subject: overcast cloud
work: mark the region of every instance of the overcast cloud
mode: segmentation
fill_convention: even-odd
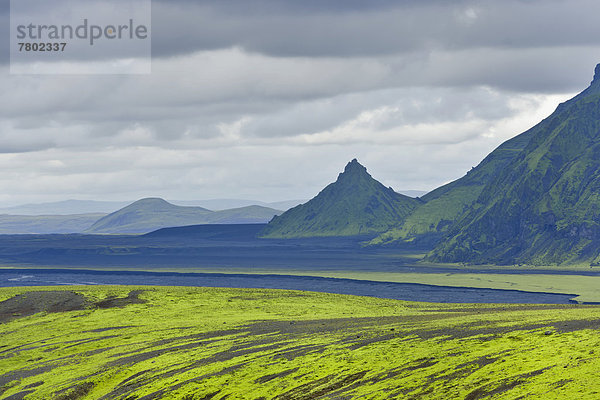
[[[0,80],[0,205],[68,199],[132,200],[149,195],[175,199],[246,198],[268,201],[311,197],[334,179],[348,161],[357,157],[375,178],[397,190],[428,190],[460,177],[499,144],[536,124],[560,103],[588,86],[600,57],[600,24],[596,23],[600,5],[596,0],[418,1],[227,0],[213,1],[156,0],[152,4],[152,73],[148,75],[10,75],[8,65],[8,1],[0,0],[1,35]]]

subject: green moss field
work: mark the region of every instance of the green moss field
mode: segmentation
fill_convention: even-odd
[[[405,302],[356,296],[277,290],[196,288],[180,287],[72,286],[68,287],[0,288],[0,398],[5,399],[406,399],[596,399],[600,397],[600,305],[465,305]]]

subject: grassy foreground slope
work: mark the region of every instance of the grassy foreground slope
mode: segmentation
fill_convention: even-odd
[[[599,398],[600,386],[597,377],[600,361],[596,350],[600,344],[600,306],[510,305],[455,305],[405,302],[361,297],[290,291],[198,288],[56,287],[52,288],[12,288],[0,290],[0,361],[0,398],[51,399],[261,399],[357,398],[372,399],[403,398],[452,399],[509,398]]]

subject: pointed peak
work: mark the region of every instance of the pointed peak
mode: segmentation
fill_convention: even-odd
[[[364,166],[359,163],[355,158],[346,165],[346,166],[343,172],[338,175],[338,181],[351,182],[355,182],[358,180],[373,179]]]
[[[594,76],[592,81],[591,84],[594,84],[600,82],[600,63],[596,65],[595,70]]]
[[[569,109],[569,106],[577,103],[578,101],[591,95],[595,95],[600,94],[600,63],[595,66],[593,79],[588,87],[580,93],[574,97],[564,102],[559,104],[556,110],[557,114],[563,112]]]
[[[355,158],[347,164],[344,170],[344,174],[349,173],[358,173],[362,172],[363,173],[367,173],[367,171],[365,167],[358,162],[356,158]]]

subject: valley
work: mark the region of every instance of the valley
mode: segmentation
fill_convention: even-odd
[[[594,376],[600,362],[595,353],[600,325],[600,195],[599,127],[600,65],[590,86],[537,125],[500,145],[464,176],[418,197],[405,196],[378,182],[356,158],[314,198],[284,211],[258,205],[215,211],[198,206],[179,206],[158,198],[144,198],[110,213],[42,216],[1,216],[7,234],[0,234],[0,395],[7,399],[207,399],[418,398],[436,399],[531,398],[597,398],[600,389]],[[108,203],[89,203],[85,207],[106,207]],[[19,234],[45,230],[53,234]]]

